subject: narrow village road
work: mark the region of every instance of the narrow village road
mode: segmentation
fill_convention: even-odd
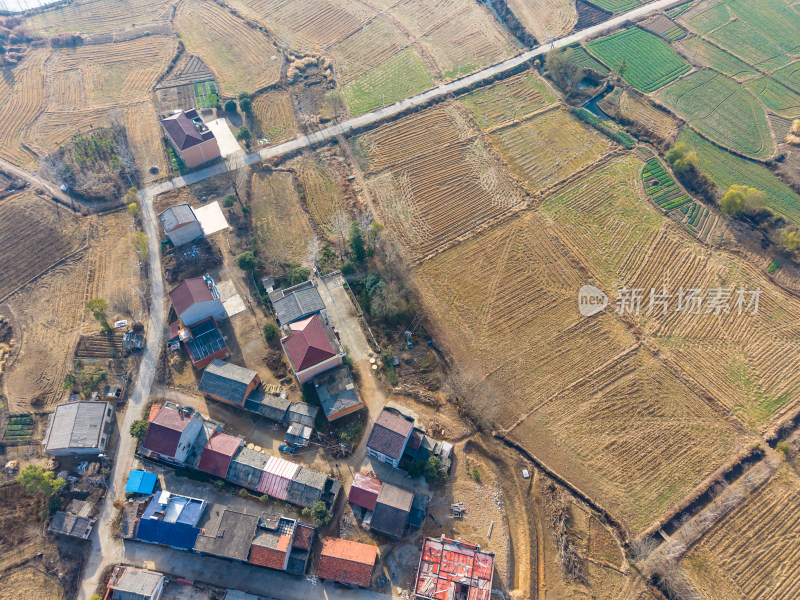
[[[64,193],[53,184],[44,180],[35,173],[31,173],[3,159],[0,159],[0,170],[19,178],[22,179],[34,187],[38,187],[48,192],[50,195],[68,205],[74,205],[73,199],[69,195]]]
[[[136,442],[129,432],[131,424],[142,417],[142,411],[149,397],[155,374],[156,364],[162,348],[166,314],[164,288],[161,270],[159,235],[153,210],[153,196],[144,191],[140,193],[143,228],[149,239],[150,304],[146,343],[134,388],[129,398],[124,418],[120,426],[118,446],[114,454],[109,489],[90,540],[92,544],[84,573],[83,585],[78,594],[78,600],[88,600],[94,592],[106,567],[125,560],[125,549],[121,540],[114,538],[110,526],[117,512],[112,503],[117,497],[124,498],[124,486],[133,463]]]
[[[244,161],[239,161],[238,166],[251,165],[266,159],[274,158],[328,141],[340,135],[345,135],[393,116],[411,108],[423,105],[433,100],[452,94],[461,92],[545,54],[552,49],[564,47],[620,26],[626,22],[681,3],[684,0],[657,0],[601,23],[518,55],[457,80],[439,86],[379,109],[275,146],[266,148],[247,155]],[[209,167],[148,187],[146,191],[154,196],[170,190],[185,187],[226,172],[228,168],[227,163],[219,163]]]

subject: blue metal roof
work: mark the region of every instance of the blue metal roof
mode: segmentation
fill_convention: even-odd
[[[128,492],[148,495],[153,493],[157,479],[156,474],[138,470],[132,470],[126,485],[125,491]]]
[[[193,550],[200,531],[199,529],[190,525],[181,523],[172,523],[166,522],[156,519],[141,519],[138,526],[137,533],[137,538],[142,541],[164,545],[179,549],[188,550]]]

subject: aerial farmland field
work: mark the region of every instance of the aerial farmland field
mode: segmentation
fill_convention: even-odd
[[[477,123],[483,128],[490,128],[506,121],[524,117],[533,112],[544,108],[556,102],[554,94],[542,80],[532,73],[526,73],[506,80],[467,95],[460,100],[469,107]]]
[[[690,37],[681,41],[678,45],[689,58],[698,61],[701,65],[710,67],[740,81],[749,81],[759,76],[758,72],[748,64],[729,53],[705,41],[699,37]]]
[[[755,158],[769,158],[773,153],[775,148],[764,108],[748,91],[739,84],[719,73],[709,70],[705,70],[692,73],[660,91],[658,97],[670,108],[684,118],[701,132],[722,146]]]
[[[622,70],[621,76],[634,87],[644,92],[652,92],[672,81],[690,70],[691,66],[678,56],[665,41],[637,27],[633,27],[587,44],[588,50],[607,66],[617,71]]]

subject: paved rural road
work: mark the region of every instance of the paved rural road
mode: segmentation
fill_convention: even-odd
[[[258,163],[263,160],[277,157],[321,143],[370,125],[414,107],[426,104],[432,100],[463,91],[545,54],[552,49],[570,45],[597,34],[616,28],[628,21],[679,4],[685,0],[657,0],[601,23],[518,55],[465,77],[439,86],[384,107],[315,132],[301,136],[287,142],[246,155],[245,160],[233,164],[232,168]],[[226,172],[228,168],[227,163],[219,163],[212,166],[146,188],[147,192],[153,196],[175,189],[191,185]]]
[[[161,276],[159,237],[153,212],[153,198],[162,193],[196,183],[225,172],[229,169],[229,164],[221,163],[142,189],[141,194],[144,230],[149,237],[149,266],[151,277],[151,302],[147,344],[137,378],[119,434],[119,442],[111,475],[111,487],[91,539],[92,548],[88,558],[82,587],[78,595],[78,600],[87,600],[94,592],[105,567],[125,559],[126,550],[122,542],[112,538],[109,525],[116,513],[111,501],[123,493],[125,479],[133,463],[135,443],[129,434],[130,424],[140,417],[152,386],[156,364],[162,345],[165,319],[163,282]],[[230,169],[253,164],[312,146],[377,122],[446,95],[461,92],[546,53],[551,49],[563,47],[617,27],[629,20],[678,4],[684,0],[658,0],[594,26],[511,58],[465,77],[360,116],[284,143],[249,154],[244,160],[231,163]],[[296,585],[289,586],[277,576],[264,574],[262,592],[289,598],[373,598],[386,596],[364,591],[340,593],[340,588],[313,585],[300,579]],[[192,555],[162,549],[152,550],[152,557],[165,553],[164,570],[173,571],[169,566],[181,561],[185,576],[196,576],[203,580],[202,564],[210,564]],[[68,202],[70,198],[37,177],[0,159],[0,167]],[[236,572],[237,568],[227,563],[223,572]]]
[[[78,600],[88,600],[94,592],[106,567],[115,563],[124,562],[125,549],[121,540],[112,538],[110,524],[116,515],[116,510],[111,503],[118,497],[124,498],[124,486],[133,462],[136,442],[129,434],[130,425],[141,416],[152,386],[158,357],[162,348],[166,313],[164,309],[164,288],[161,272],[159,237],[153,207],[153,196],[144,191],[140,193],[142,209],[142,222],[149,239],[150,314],[146,345],[136,380],[119,433],[119,442],[114,457],[108,494],[91,537],[92,546],[88,558],[82,586],[78,594]]]
[[[0,170],[4,171],[12,175],[20,178],[32,185],[43,189],[56,198],[69,205],[74,205],[74,201],[71,197],[55,187],[51,183],[44,180],[37,175],[29,172],[5,160],[0,159]]]

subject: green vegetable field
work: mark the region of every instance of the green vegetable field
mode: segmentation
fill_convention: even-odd
[[[564,49],[564,53],[567,60],[571,63],[576,64],[581,67],[594,70],[602,75],[605,75],[609,73],[609,69],[593,57],[583,48],[579,46],[570,46]]]
[[[719,144],[755,158],[768,158],[774,153],[774,145],[765,110],[745,88],[730,78],[710,70],[704,70],[692,74],[669,86],[660,92],[659,97],[665,104],[686,120],[698,130]]]
[[[434,86],[434,84],[425,64],[414,49],[409,47],[345,85],[342,90],[351,112],[353,116],[363,114],[381,106],[383,102],[389,104]]]
[[[754,95],[769,109],[785,117],[793,118],[800,115],[800,95],[792,91],[769,77],[761,77],[745,84],[748,90]]]
[[[759,73],[748,64],[729,53],[722,50],[698,37],[692,37],[680,42],[680,47],[686,55],[731,77],[745,81],[758,77]]]
[[[770,72],[780,68],[790,63],[791,59],[784,51],[759,33],[756,29],[741,21],[736,20],[715,31],[709,35],[710,39],[750,64]]]
[[[735,16],[742,20],[766,38],[789,54],[800,54],[800,14],[794,10],[783,0],[726,0],[725,3]]]
[[[620,12],[632,9],[641,5],[635,0],[591,0],[591,3],[613,12]]]
[[[800,225],[800,196],[762,165],[724,151],[690,130],[684,129],[678,137],[678,142],[684,142],[697,153],[699,168],[713,179],[722,191],[726,191],[733,184],[750,186],[767,193],[766,205],[777,213],[781,214],[794,223]]]
[[[587,44],[588,49],[603,62],[617,71],[622,70],[621,76],[632,86],[647,93],[657,90],[690,70],[691,66],[678,56],[664,40],[639,28],[632,28]]]

